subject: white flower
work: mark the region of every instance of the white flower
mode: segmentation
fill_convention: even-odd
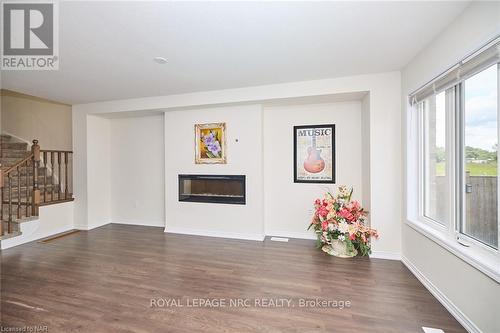
[[[351,235],[355,234],[357,230],[355,226],[351,224],[348,227],[348,231],[350,236]]]
[[[337,226],[333,223],[329,223],[328,227],[329,231],[333,231],[337,229]]]
[[[347,222],[343,221],[339,223],[338,229],[340,233],[344,233],[348,232],[349,226]]]
[[[338,240],[343,241],[341,242],[345,241],[345,236],[342,234],[338,236]]]

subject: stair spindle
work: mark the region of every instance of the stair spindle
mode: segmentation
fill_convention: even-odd
[[[64,198],[67,199],[68,199],[68,152],[66,152],[64,153],[65,159],[65,191]]]
[[[51,189],[50,191],[51,195],[50,200],[53,201],[54,199],[54,152],[50,152],[51,158]]]
[[[0,168],[0,236],[3,236],[4,234],[3,222],[4,214],[3,208],[4,204],[4,199],[3,195],[4,189],[4,177],[3,172]]]
[[[28,160],[27,162],[26,160],[25,171],[26,191],[26,216],[29,217],[31,216],[32,205],[30,195],[30,189],[29,174],[30,164],[30,160]]]
[[[43,152],[43,156],[44,174],[44,179],[43,196],[43,202],[46,202],[46,197],[47,179],[47,152]]]
[[[61,200],[61,192],[62,188],[61,183],[61,152],[57,152],[58,158],[57,157],[58,163],[58,200]]]
[[[8,233],[11,233],[12,212],[12,178],[10,173],[9,172],[8,179],[9,186],[8,189],[9,196],[8,213],[8,223],[7,230],[8,228]]]
[[[40,148],[38,144],[38,140],[33,140],[32,150],[33,156],[33,185],[32,215],[38,216],[38,210],[40,202],[40,192],[38,188],[38,169],[40,165]]]
[[[17,189],[17,219],[19,220],[21,217],[21,182],[20,171],[20,167],[18,167],[16,168],[17,172],[17,180],[18,184]]]

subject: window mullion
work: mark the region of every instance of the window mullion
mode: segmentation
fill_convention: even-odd
[[[500,141],[500,61],[497,65],[497,200],[499,208],[500,206],[500,178],[499,180],[500,172],[500,147],[499,149]],[[497,211],[497,224],[498,248],[500,251],[500,208]]]
[[[457,106],[456,99],[456,87],[447,89],[446,94],[446,144],[447,150],[446,152],[448,181],[447,187],[450,194],[447,204],[449,219],[447,226],[447,232],[453,237],[455,236],[456,214],[456,197],[455,193],[456,189],[455,183],[456,167],[456,162],[455,158],[456,152],[456,134],[455,130],[456,106]]]
[[[456,142],[455,149],[455,164],[456,175],[455,173],[456,184],[454,193],[456,198],[455,201],[456,206],[455,211],[456,216],[454,228],[454,234],[458,237],[462,231],[466,216],[465,209],[466,205],[465,198],[465,140],[464,141],[465,129],[464,123],[465,115],[465,94],[463,81],[456,86],[457,95],[455,100],[457,104],[456,110],[455,131]]]
[[[424,101],[418,104],[419,112],[418,125],[419,129],[418,162],[419,160],[418,175],[418,185],[419,195],[418,214],[420,218],[424,215],[424,209],[426,197],[425,192],[426,191],[425,184],[425,174],[426,162],[425,158],[426,132],[426,102]]]

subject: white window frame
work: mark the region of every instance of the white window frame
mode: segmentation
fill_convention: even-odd
[[[426,167],[425,163],[426,159],[425,124],[426,126],[425,110],[426,99],[417,105],[418,119],[418,147],[419,151],[418,156],[418,184],[419,190],[418,217],[419,221],[426,224],[440,232],[448,232],[450,229],[451,214],[448,223],[441,223],[425,215],[426,185],[425,172]],[[446,172],[449,172],[450,161],[448,154],[450,149],[447,149],[446,164],[447,169]],[[446,119],[446,132],[449,133],[448,126],[448,119]],[[446,109],[446,118],[448,118],[449,111]],[[437,95],[443,91],[434,93]],[[446,138],[446,144],[448,144],[448,138]]]
[[[450,181],[448,185],[450,200],[448,207],[449,220],[444,225],[424,215],[425,186],[424,171],[425,155],[424,142],[425,138],[424,129],[425,124],[424,117],[424,108],[417,105],[415,109],[409,111],[418,113],[416,121],[418,144],[418,165],[417,169],[418,199],[416,220],[412,220],[408,215],[407,224],[489,276],[500,284],[500,227],[497,235],[499,239],[498,250],[460,232],[465,208],[465,160],[463,155],[464,151],[464,122],[463,118],[465,114],[464,105],[464,81],[470,77],[480,72],[493,64],[480,68],[463,78],[458,82],[447,88],[435,93],[434,95],[451,88],[453,89],[453,107],[450,111],[448,102],[449,96],[447,96],[446,111],[446,137],[447,153],[446,170],[449,174]],[[498,100],[497,108],[498,116],[498,129],[500,138],[500,62],[496,62],[497,66],[498,92],[497,96]],[[500,197],[500,180],[498,186],[498,194]],[[500,153],[498,149],[496,154],[500,157]],[[498,221],[500,226],[500,215]]]
[[[456,87],[456,91],[459,91],[458,112],[459,116],[454,123],[456,129],[461,130],[455,134],[459,145],[455,148],[456,154],[455,163],[457,172],[454,183],[459,186],[460,192],[456,191],[455,210],[456,221],[455,230],[455,236],[459,242],[472,246],[478,247],[490,252],[494,255],[499,255],[500,251],[500,216],[497,217],[497,223],[499,223],[499,227],[497,230],[497,244],[498,248],[496,249],[466,234],[461,232],[466,214],[466,206],[465,202],[466,190],[465,191],[466,179],[465,173],[466,165],[466,160],[464,155],[465,149],[465,80],[477,74],[493,65],[493,64],[486,66],[462,79]],[[500,138],[500,62],[496,63],[497,69],[497,137]],[[498,191],[500,174],[498,165],[499,161],[497,157],[497,194],[500,198],[500,192]],[[496,213],[500,215],[500,208]],[[497,156],[498,158],[499,151],[497,147]]]

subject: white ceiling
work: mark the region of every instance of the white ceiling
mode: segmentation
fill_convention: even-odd
[[[60,69],[56,71],[2,71],[2,87],[8,89],[71,104],[231,88],[398,70],[405,65],[467,6],[467,2],[176,2],[60,2]],[[160,65],[152,60],[157,55],[168,59],[168,64]]]

